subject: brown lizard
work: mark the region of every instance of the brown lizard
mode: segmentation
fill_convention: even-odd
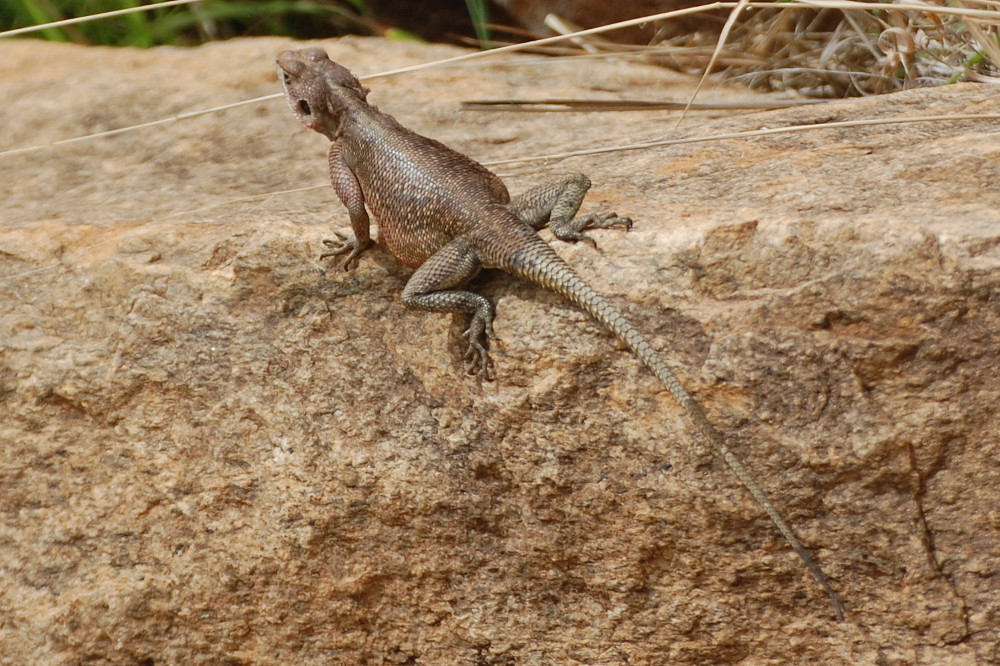
[[[471,373],[490,379],[492,365],[485,346],[495,336],[492,329],[493,307],[487,299],[462,287],[482,269],[500,269],[558,293],[580,306],[622,340],[670,391],[700,432],[717,450],[788,541],[833,602],[838,620],[844,620],[843,606],[817,564],[741,462],[732,454],[723,437],[655,350],[623,316],[582,280],[536,232],[547,225],[560,240],[594,242],[584,231],[591,228],[631,227],[631,220],[611,213],[576,216],[591,181],[578,173],[512,198],[502,180],[482,165],[436,141],[412,132],[365,100],[369,91],[346,68],[330,60],[322,48],[282,52],[277,58],[278,70],[290,108],[305,126],[330,138],[329,166],[334,190],[348,210],[354,236],[323,241],[329,249],[320,258],[345,254],[345,270],[357,266],[359,255],[372,244],[367,206],[377,221],[381,240],[400,261],[416,269],[403,290],[402,299],[407,308],[471,314],[465,358]]]

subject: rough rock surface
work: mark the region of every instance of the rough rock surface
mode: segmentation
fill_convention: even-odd
[[[596,232],[602,250],[561,244],[558,250],[644,330],[722,427],[832,578],[849,612],[840,625],[804,568],[724,465],[694,441],[678,409],[639,363],[576,309],[538,288],[488,274],[476,281],[498,305],[497,382],[483,385],[460,375],[460,318],[405,311],[398,298],[408,272],[382,250],[368,254],[354,275],[317,261],[322,239],[348,223],[325,180],[325,139],[299,127],[280,99],[111,137],[0,157],[0,643],[2,664],[653,664],[670,663],[983,664],[1000,662],[1000,139],[996,123],[961,121],[835,129],[498,167],[516,192],[564,170],[584,170],[595,182],[586,210],[612,209],[635,218],[635,230]],[[0,43],[3,148],[35,145],[279,91],[271,63],[286,41],[258,40],[142,52],[19,42]],[[458,100],[481,97],[683,97],[691,82],[640,63],[507,59],[370,81],[375,102],[407,124],[485,161],[671,136],[673,114],[459,114]],[[834,120],[997,111],[997,88],[970,84],[784,111],[691,117],[679,133],[706,134]],[[334,57],[361,74],[453,55],[454,48],[351,39],[325,44]]]

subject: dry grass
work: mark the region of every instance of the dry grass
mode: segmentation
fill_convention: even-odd
[[[913,87],[937,85],[964,80],[1000,82],[1000,0],[955,0],[950,2],[915,0],[879,3],[842,0],[794,0],[790,2],[746,2],[741,12],[734,2],[715,2],[651,17],[661,30],[648,44],[620,44],[597,34],[531,50],[557,55],[611,53],[619,57],[642,54],[679,71],[702,73],[716,54],[712,72],[743,81],[747,86],[768,90],[794,90],[809,96],[831,98],[885,93]],[[683,17],[690,26],[692,14],[702,14],[701,28],[690,32],[679,29],[675,21]],[[732,22],[728,35],[723,27],[728,12]],[[553,19],[548,26],[555,28],[565,22]],[[525,32],[512,29],[511,33],[523,37]],[[617,26],[636,25],[633,20]]]
[[[779,8],[773,3],[754,3],[737,18],[713,69],[728,78],[741,80],[751,87],[772,90],[794,90],[814,97],[841,97],[884,93],[919,86],[937,85],[966,79],[1000,81],[1000,2],[993,0],[965,0],[925,2],[915,1],[880,4],[876,10],[871,3],[837,2],[795,2]],[[658,60],[683,71],[702,72],[717,42],[722,18],[709,19],[706,30],[665,39],[647,47],[656,49]]]

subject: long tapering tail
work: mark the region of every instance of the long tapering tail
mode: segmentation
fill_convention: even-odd
[[[742,463],[729,449],[722,434],[709,420],[698,402],[691,397],[659,354],[631,324],[615,308],[596,292],[565,263],[546,242],[539,238],[537,243],[532,242],[528,249],[518,251],[504,269],[525,279],[565,296],[585,310],[622,340],[665,386],[695,425],[700,434],[715,448],[803,561],[833,603],[838,621],[844,621],[844,608],[822,570],[815,562],[796,535],[771,502],[761,487]]]

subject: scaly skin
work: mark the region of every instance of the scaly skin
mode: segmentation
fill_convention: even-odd
[[[303,124],[331,139],[329,161],[333,186],[349,213],[354,236],[323,242],[331,249],[320,258],[345,254],[344,269],[356,267],[359,255],[371,245],[368,208],[377,220],[381,240],[400,261],[416,268],[401,296],[407,308],[470,314],[466,359],[470,372],[491,379],[492,367],[485,344],[492,337],[493,307],[486,298],[461,288],[483,268],[500,269],[558,293],[584,309],[621,339],[669,390],[705,439],[713,445],[798,554],[835,605],[836,618],[844,620],[843,606],[823,573],[746,468],[728,448],[723,437],[659,355],[630,323],[575,273],[536,232],[547,225],[560,240],[594,242],[583,231],[590,228],[631,227],[631,220],[612,213],[575,217],[591,181],[577,173],[512,199],[501,179],[471,158],[407,129],[366,101],[367,89],[345,68],[330,60],[323,49],[313,48],[281,53],[276,62],[290,108]]]

